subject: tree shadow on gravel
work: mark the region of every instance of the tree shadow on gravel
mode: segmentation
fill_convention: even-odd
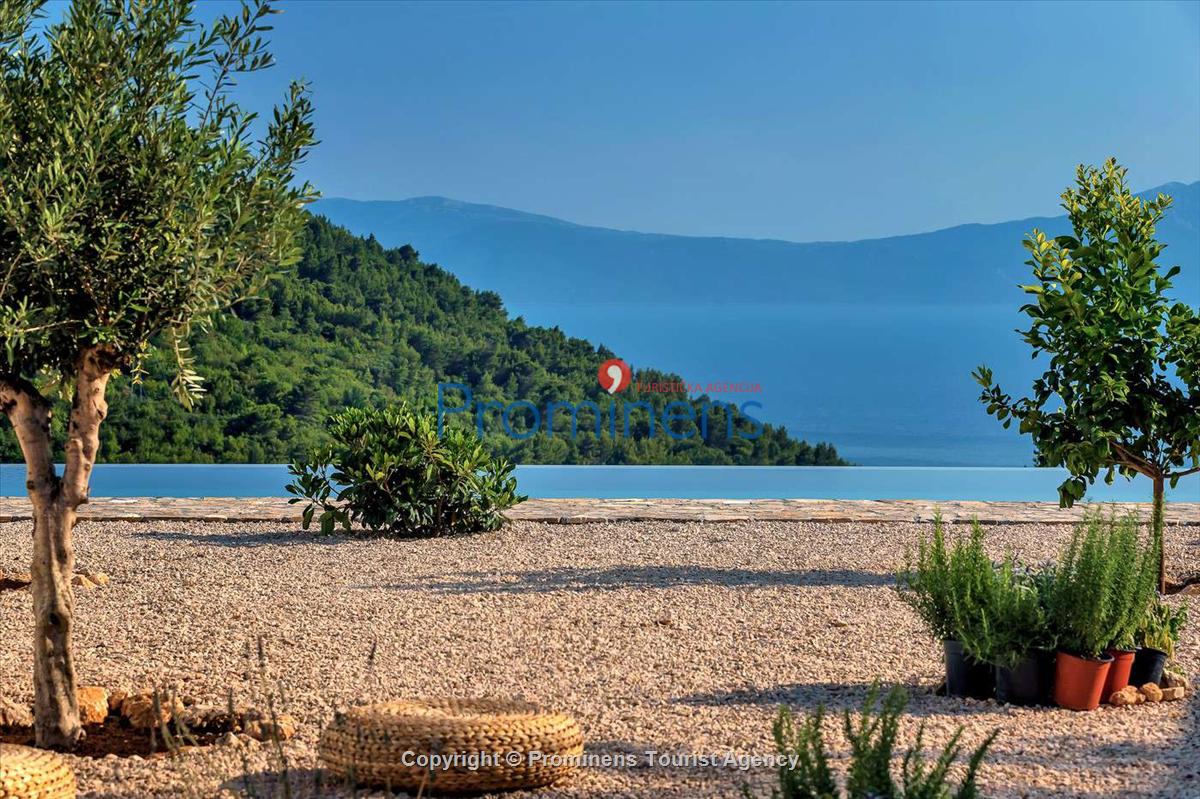
[[[335,545],[355,540],[351,537],[336,535],[322,535],[316,531],[306,532],[291,530],[218,533],[169,531],[165,530],[150,530],[130,533],[132,538],[227,548],[251,548],[271,546],[289,546],[303,544]],[[240,529],[235,525],[229,525],[234,532]]]
[[[1187,696],[1182,701],[1187,703],[1180,721],[1180,732],[1177,739],[1181,747],[1191,747],[1192,757],[1177,758],[1173,777],[1176,783],[1190,786],[1195,795],[1200,796],[1200,699],[1196,695],[1196,675],[1192,674],[1192,686]]]
[[[770,708],[786,705],[794,711],[810,713],[823,705],[828,712],[839,714],[845,710],[860,712],[873,684],[865,683],[821,683],[787,684],[761,688],[747,688],[691,694],[672,700],[685,705],[706,706],[761,706]],[[905,714],[918,717],[994,713],[999,710],[999,706],[978,701],[933,696],[932,686],[903,684],[911,697]]]
[[[1019,718],[1003,725],[1012,735],[1011,745],[1021,749],[1002,748],[990,751],[989,760],[1013,765],[1034,767],[1047,765],[1048,752],[1052,758],[1067,758],[1068,762],[1059,764],[1068,767],[1088,768],[1071,756],[1073,752],[1085,751],[1090,758],[1104,758],[1107,765],[1141,766],[1147,763],[1175,767],[1181,761],[1183,738],[1179,739],[1180,747],[1177,751],[1155,743],[1129,739],[1102,741],[1093,736],[1068,733],[1040,736],[1027,740],[1020,739],[1021,726]],[[1122,726],[1122,733],[1131,737],[1136,733]]]
[[[323,769],[289,767],[285,775],[279,771],[267,769],[230,778],[221,784],[220,788],[237,796],[249,799],[319,799],[333,795],[358,795]]]
[[[416,582],[350,586],[359,590],[376,589],[464,594],[481,593],[540,593],[560,591],[582,592],[642,588],[669,588],[701,585],[731,587],[873,587],[894,585],[894,576],[854,570],[831,569],[796,571],[761,570],[694,566],[650,566],[628,565],[602,569],[556,568],[536,571],[499,574],[488,572],[466,572]]]
[[[1154,764],[1165,768],[1168,774],[1147,774],[1146,795],[1200,796],[1200,758],[1195,758],[1200,703],[1190,698],[1182,718],[1178,718],[1179,730],[1168,745],[1139,740],[1136,725],[1173,724],[1172,719],[1138,719],[1138,708],[1116,710],[1106,708],[1081,714],[1048,708],[1018,708],[970,700],[934,696],[928,686],[906,684],[911,698],[904,715],[916,718],[942,717],[953,722],[956,717],[988,714],[996,717],[985,726],[999,728],[1002,745],[990,750],[987,761],[1037,769],[1048,765],[1072,768],[1078,765],[1071,753],[1083,751],[1118,765]],[[840,715],[844,711],[859,712],[872,685],[866,683],[783,684],[766,688],[750,688],[693,694],[673,700],[684,705],[790,707],[793,711],[811,713],[822,704],[830,714]],[[1073,719],[1082,722],[1093,713],[1118,714],[1117,727],[1122,733],[1115,741],[1099,741],[1085,731],[1070,732]],[[1023,731],[1030,724],[1029,713],[1067,714],[1060,723],[1061,734],[1025,738]],[[1099,797],[1138,796],[1144,795],[1119,791],[1112,793],[1088,793]],[[1094,771],[1097,767],[1079,766]]]
[[[1195,747],[1183,732],[1169,744],[1139,740],[1133,725],[1119,727],[1118,736],[1128,736],[1112,741],[1099,741],[1085,732],[1024,738],[1022,719],[1000,722],[1002,745],[989,750],[987,761],[1033,772],[1049,769],[1072,775],[1078,790],[1086,790],[1086,795],[1095,799],[1135,799],[1139,797],[1200,797],[1200,759],[1195,757]],[[1093,782],[1098,778],[1111,776],[1119,771],[1134,772],[1138,775],[1136,785],[1104,790]],[[1136,714],[1136,709],[1113,712]]]

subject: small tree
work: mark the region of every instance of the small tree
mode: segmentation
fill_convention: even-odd
[[[185,342],[193,326],[259,287],[273,270],[293,264],[299,255],[296,239],[312,189],[294,186],[294,169],[313,142],[310,101],[299,83],[254,140],[255,117],[229,97],[235,76],[271,65],[261,34],[273,9],[260,0],[206,28],[193,22],[191,3],[77,0],[61,21],[39,32],[40,1],[6,0],[0,4],[0,407],[11,421],[27,465],[27,489],[33,509],[33,574],[36,738],[40,746],[71,747],[80,737],[72,647],[72,531],[78,506],[87,501],[90,474],[97,455],[107,381],[118,370],[136,371],[154,341],[173,348],[178,365],[175,390],[185,402],[202,389],[190,365]],[[54,392],[71,398],[61,477],[55,472],[50,399]]]
[[[1023,338],[1037,354],[1049,355],[1047,371],[1033,383],[1033,396],[1015,401],[994,384],[991,370],[981,365],[974,375],[983,388],[981,399],[1006,428],[1016,419],[1021,432],[1033,436],[1039,466],[1064,466],[1072,475],[1059,487],[1060,505],[1068,507],[1081,498],[1102,470],[1111,485],[1116,471],[1129,478],[1141,473],[1153,482],[1152,528],[1160,543],[1159,590],[1165,592],[1166,580],[1162,548],[1164,486],[1200,470],[1200,318],[1190,306],[1167,299],[1178,265],[1162,273],[1156,261],[1166,246],[1154,239],[1155,227],[1172,201],[1167,195],[1144,201],[1131,193],[1126,184],[1126,171],[1112,158],[1101,168],[1079,166],[1075,186],[1061,195],[1074,234],[1050,239],[1036,228],[1025,240],[1036,284],[1021,287],[1035,299],[1020,309],[1033,320]]]

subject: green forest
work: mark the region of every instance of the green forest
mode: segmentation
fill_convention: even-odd
[[[440,267],[422,262],[412,246],[386,250],[372,237],[363,239],[314,215],[306,226],[301,264],[273,280],[259,298],[243,302],[194,335],[190,345],[206,392],[191,411],[182,407],[171,392],[172,354],[160,348],[147,357],[140,379],[122,374],[109,385],[110,413],[101,429],[101,462],[273,463],[291,461],[321,444],[326,416],[347,406],[373,406],[403,401],[434,412],[438,382],[469,385],[477,402],[527,400],[544,409],[552,402],[591,401],[604,408],[612,401],[597,383],[596,368],[614,353],[554,328],[535,327],[508,316],[497,293],[472,290]],[[519,463],[842,465],[832,444],[796,441],[782,428],[765,424],[758,439],[732,435],[719,408],[702,436],[696,424],[683,420],[671,426],[684,440],[668,437],[660,427],[651,438],[645,412],[634,411],[630,437],[595,436],[588,413],[580,413],[578,437],[569,438],[569,416],[559,415],[553,437],[543,430],[522,441],[503,434],[497,411],[488,422],[485,439],[492,450]],[[637,391],[636,383],[680,382],[680,376],[648,369],[635,369],[634,385],[619,395],[620,403],[647,402],[658,411],[680,396]],[[23,460],[9,426],[0,431],[0,461]],[[54,421],[61,426],[66,407],[62,399]],[[523,417],[516,413],[512,424],[521,433]],[[474,424],[461,413],[452,422]]]

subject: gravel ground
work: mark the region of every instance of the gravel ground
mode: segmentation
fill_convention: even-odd
[[[76,654],[80,682],[118,687],[173,685],[203,701],[222,701],[228,690],[248,700],[265,689],[245,651],[259,635],[266,641],[270,673],[286,690],[285,708],[301,722],[298,737],[284,745],[293,781],[307,785],[314,781],[316,739],[332,708],[357,700],[410,695],[519,696],[572,713],[581,721],[590,753],[770,754],[770,721],[781,703],[797,709],[858,707],[871,681],[908,684],[913,695],[902,736],[909,742],[923,721],[927,746],[941,746],[960,724],[969,747],[997,726],[1002,731],[982,775],[986,796],[1200,797],[1200,701],[1178,702],[1082,713],[1049,709],[1025,710],[932,696],[940,672],[940,650],[893,594],[891,574],[926,525],[797,522],[550,524],[517,521],[500,532],[467,538],[416,542],[319,537],[277,525],[105,522],[80,524],[76,544],[80,570],[107,572],[111,584],[77,594]],[[73,759],[84,797],[232,796],[247,772],[262,790],[280,767],[266,752],[219,745],[172,759]],[[568,784],[526,797],[736,797],[745,783],[766,795],[771,769],[643,767],[581,770]],[[24,589],[0,592],[0,695],[31,700],[30,600]],[[1038,560],[1051,556],[1070,529],[1064,526],[1005,525],[989,528],[989,544]],[[27,571],[28,525],[0,523],[0,570]],[[1168,530],[1171,562],[1181,570],[1200,571],[1200,529],[1181,527]],[[1200,666],[1200,601],[1190,599],[1193,619],[1178,656],[1194,682]],[[828,738],[843,765],[846,748],[835,719],[827,719]]]

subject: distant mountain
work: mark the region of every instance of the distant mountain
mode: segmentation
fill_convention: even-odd
[[[681,303],[810,304],[814,303],[923,304],[999,303],[1012,301],[1014,285],[1028,278],[1020,239],[1034,226],[1055,234],[1066,231],[1066,217],[1036,217],[993,224],[969,224],[921,234],[848,242],[794,243],[789,241],[664,235],[584,226],[541,215],[435,197],[420,197],[397,201],[361,201],[333,198],[318,201],[315,211],[361,235],[373,234],[384,246],[413,245],[427,260],[443,264],[471,287],[500,290],[509,304],[538,303]],[[1176,203],[1158,231],[1169,246],[1164,261],[1183,265],[1185,272],[1179,282],[1179,295],[1195,303],[1200,293],[1200,183],[1170,183],[1146,192],[1172,194]]]

